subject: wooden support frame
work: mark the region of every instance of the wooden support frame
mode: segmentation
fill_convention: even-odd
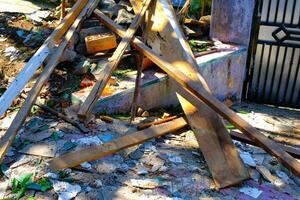
[[[195,135],[199,144],[199,147],[202,152],[208,166],[215,182],[219,188],[225,187],[239,183],[249,178],[249,173],[242,162],[238,153],[227,131],[221,118],[211,109],[203,103],[197,107],[190,103],[181,93],[177,91],[176,95]],[[146,23],[147,25],[148,37],[147,44],[166,61],[170,63],[177,69],[186,75],[189,75],[189,79],[195,82],[198,87],[204,87],[210,94],[211,92],[203,77],[197,71],[198,66],[191,49],[180,28],[179,22],[177,21],[175,13],[170,1],[166,0],[156,0],[155,5],[151,7],[149,19]],[[135,1],[131,0],[134,10],[139,8],[140,0]],[[176,84],[176,81],[172,80],[171,84]]]
[[[270,154],[276,157],[285,167],[291,171],[300,178],[300,163],[277,144],[265,136],[225,105],[209,93],[203,88],[197,89],[196,90],[197,86],[195,82],[178,70],[174,68],[171,64],[165,61],[151,49],[139,40],[140,39],[135,38],[133,39],[132,44],[137,50],[141,52],[151,60],[157,65],[178,83],[181,87],[187,90],[191,93],[194,98],[192,101],[203,102],[211,108],[238,128],[242,132],[259,146],[266,150]],[[124,29],[115,23],[98,10],[95,10],[94,14],[99,20],[113,31],[122,37],[125,33]]]
[[[46,82],[58,63],[60,58],[76,30],[78,26],[84,18],[88,16],[89,13],[95,9],[97,5],[99,0],[89,0],[84,9],[80,13],[79,15],[73,23],[71,28],[68,31],[63,41],[51,56],[48,63],[43,71],[37,80],[27,97],[24,104],[19,111],[6,132],[1,138],[0,143],[0,163],[2,162],[5,155],[7,151],[13,142],[16,136],[18,131],[24,122],[29,112],[45,82]]]
[[[143,17],[147,10],[151,2],[151,0],[145,0],[139,12],[135,17],[132,22],[125,34],[122,40],[113,54],[98,80],[90,93],[84,102],[81,106],[79,111],[78,112],[78,116],[81,121],[84,121],[88,116],[91,112],[95,105],[98,99],[102,93],[112,73],[117,67],[122,57],[134,36],[143,18]]]
[[[95,160],[112,154],[117,152],[121,150],[144,142],[154,138],[160,137],[162,136],[178,130],[185,127],[186,123],[183,118],[179,118],[169,122],[155,126],[151,127],[147,129],[123,136],[102,145],[99,145],[86,148],[74,152],[68,153],[53,159],[49,163],[49,167],[54,170],[58,170],[66,168],[69,168],[77,166],[81,163]]]
[[[27,83],[32,77],[36,71],[43,63],[53,50],[54,46],[53,41],[57,42],[66,32],[68,30],[87,2],[87,0],[78,0],[71,9],[68,14],[55,29],[43,44],[38,50],[31,58],[23,68],[22,70],[15,79],[10,85],[8,89],[5,92],[0,98],[0,116],[2,116],[5,111],[9,108],[13,101],[20,93]]]

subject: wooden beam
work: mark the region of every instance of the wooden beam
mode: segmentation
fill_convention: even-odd
[[[236,184],[250,177],[247,170],[243,164],[223,123],[221,118],[211,109],[203,103],[200,106],[196,107],[187,100],[185,96],[178,92],[177,96],[192,129],[198,141],[201,150],[205,158],[211,173],[217,186],[220,188]],[[150,20],[147,27],[149,37],[147,44],[157,53],[163,57],[166,61],[170,62],[173,66],[184,74],[189,76],[190,80],[194,81],[197,85],[197,87],[204,87],[210,94],[211,92],[207,84],[204,79],[197,71],[198,66],[195,59],[194,59],[192,51],[181,29],[172,6],[170,2],[166,0],[157,0],[155,6],[152,7]],[[176,84],[176,81],[172,81],[171,84]]]
[[[66,13],[65,8],[66,10],[66,0],[61,0],[61,11],[60,15],[61,13],[60,18],[63,19],[65,17]]]
[[[242,132],[248,137],[265,150],[269,153],[274,156],[286,167],[299,177],[300,177],[300,163],[290,155],[286,152],[276,143],[265,136],[253,127],[220,101],[218,100],[204,89],[202,88],[197,88],[197,84],[186,75],[182,73],[182,72],[175,68],[171,64],[164,60],[151,49],[146,45],[136,38],[133,39],[132,44],[135,48],[141,52],[151,60],[163,70],[179,84],[199,99],[198,101],[202,103],[201,100],[220,115],[226,119],[238,128]],[[122,37],[125,35],[124,29],[115,23],[98,10],[96,9],[94,13],[101,21],[101,22],[107,26],[113,31]]]
[[[79,0],[71,9],[69,13],[61,22],[55,29],[43,44],[38,50],[30,59],[23,68],[15,79],[0,98],[0,116],[2,116],[5,111],[9,108],[13,101],[20,93],[27,83],[32,77],[38,68],[40,67],[51,52],[53,48],[53,41],[59,40],[65,33],[72,24],[78,15],[81,11],[84,5],[86,5],[87,0]]]
[[[123,136],[116,139],[107,143],[101,144],[103,145],[94,146],[82,149],[81,150],[69,153],[66,154],[53,159],[49,163],[49,167],[54,170],[58,170],[77,166],[83,162],[87,162],[95,160],[112,154],[124,149],[144,142],[173,132],[178,130],[186,126],[186,123],[183,117],[167,123],[151,127],[147,129]]]
[[[259,147],[258,146],[254,141],[253,141],[243,134],[239,132],[232,130],[230,130],[230,135],[232,139],[248,144]],[[150,127],[154,125],[162,124],[169,121],[182,117],[180,116],[170,116],[168,118],[156,121],[150,122],[143,124],[139,125],[137,128],[138,130],[142,130]],[[299,159],[300,157],[300,149],[295,147],[283,145],[283,144],[278,143],[278,145],[280,145],[283,150],[284,148],[284,150],[295,158]],[[186,121],[186,127],[188,127],[188,123]]]
[[[64,41],[60,45],[54,52],[51,56],[48,63],[31,90],[28,95],[26,99],[24,104],[19,111],[6,132],[1,138],[0,143],[0,163],[1,163],[7,151],[13,142],[16,136],[18,131],[24,122],[30,110],[43,86],[48,79],[54,69],[59,62],[59,59],[63,53],[63,52],[76,30],[78,26],[85,17],[87,17],[87,13],[94,9],[99,1],[97,0],[90,0],[86,6],[82,11],[75,21],[74,21],[72,26],[67,33]]]
[[[150,4],[151,0],[145,0],[138,14],[136,15],[117,48],[102,72],[100,77],[97,81],[91,92],[81,106],[78,112],[78,116],[81,121],[84,121],[88,116],[91,112],[95,105],[98,99],[102,93],[112,73],[117,67],[122,57],[130,43],[143,18],[144,15]]]

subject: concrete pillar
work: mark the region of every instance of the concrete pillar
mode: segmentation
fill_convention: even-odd
[[[255,0],[213,0],[212,7],[212,16],[210,34],[211,38],[216,38],[221,41],[225,43],[231,43],[235,44],[248,46],[250,38],[251,28],[253,15],[255,4]]]

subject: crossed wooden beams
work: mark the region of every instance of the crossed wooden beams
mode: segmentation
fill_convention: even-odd
[[[249,138],[259,146],[263,148],[269,153],[277,158],[283,164],[296,175],[300,178],[300,163],[289,154],[282,147],[266,137],[218,100],[211,94],[205,82],[201,76],[197,78],[193,75],[195,62],[189,50],[185,51],[187,58],[182,61],[187,61],[183,67],[187,72],[180,70],[180,66],[174,66],[171,62],[175,61],[168,56],[166,60],[138,39],[134,37],[136,30],[140,23],[142,18],[150,4],[150,0],[144,1],[133,1],[135,12],[138,13],[127,31],[126,31],[98,10],[94,10],[94,15],[104,24],[121,37],[123,38],[117,49],[110,60],[102,77],[97,83],[91,94],[90,103],[83,104],[80,112],[81,118],[84,118],[92,109],[96,101],[100,95],[112,72],[116,67],[127,47],[131,43],[133,47],[147,57],[168,74],[177,88],[178,97],[185,113],[186,119],[182,118],[178,118],[173,121],[146,129],[117,139],[108,143],[99,146],[91,147],[64,155],[54,159],[50,163],[50,167],[54,169],[60,169],[75,166],[83,162],[97,159],[133,145],[138,144],[152,138],[161,136],[185,127],[188,123],[195,133],[206,160],[212,173],[214,179],[218,187],[225,187],[239,182],[249,177],[236,152],[229,135],[224,132],[224,128],[217,113],[237,127]],[[87,4],[78,16],[67,33],[64,39],[51,56],[47,65],[28,96],[25,102],[7,131],[0,141],[0,155],[2,160],[6,152],[16,136],[18,130],[25,120],[30,109],[37,97],[42,87],[59,61],[60,56],[66,47],[76,28],[81,21],[87,14],[96,7],[97,0],[89,0]],[[166,27],[159,33],[166,34],[170,34],[170,31],[174,31],[178,37],[182,35],[179,29],[173,13],[170,4],[168,0],[153,0],[152,9],[152,17],[165,16]],[[174,40],[181,44],[176,47],[181,48],[187,47],[186,42],[182,36]],[[225,166],[216,164],[223,155]],[[210,151],[206,143],[214,145]],[[216,152],[221,156],[214,159]],[[220,146],[220,149],[212,149],[216,146]],[[229,161],[228,158],[235,158]],[[155,33],[150,28],[150,32]]]
[[[134,48],[135,48],[150,59],[163,70],[172,78],[173,78],[180,87],[190,94],[186,97],[191,103],[197,107],[203,103],[203,102],[216,112],[234,125],[256,144],[278,159],[281,163],[299,177],[300,177],[300,163],[283,149],[282,145],[279,145],[262,134],[225,105],[218,100],[203,88],[199,88],[190,78],[175,68],[169,63],[164,60],[146,45],[136,38],[134,38],[131,42]],[[59,169],[76,165],[79,163],[74,156],[77,152],[73,152],[54,159],[50,162],[50,166],[54,169]],[[96,9],[93,14],[105,25],[121,37],[125,37],[126,33],[124,29],[115,23],[100,11]],[[103,146],[101,145],[93,148],[100,150],[94,156],[84,160],[85,161],[89,159],[93,160],[102,157]],[[109,146],[115,142],[119,143],[117,139],[107,144],[103,144]],[[139,136],[145,134],[145,132],[140,132]],[[159,137],[161,132],[158,130]],[[148,129],[152,129],[155,127],[151,127]],[[182,124],[178,123],[181,127]],[[162,129],[156,128],[158,129],[162,131]],[[149,138],[155,137],[153,136]],[[137,144],[135,143],[131,145]],[[91,150],[92,146],[89,151]]]

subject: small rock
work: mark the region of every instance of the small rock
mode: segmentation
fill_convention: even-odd
[[[256,165],[255,161],[252,157],[250,153],[243,151],[240,150],[239,153],[240,151],[240,156],[244,163],[252,167],[255,167]]]
[[[99,188],[103,186],[103,184],[101,180],[97,179],[95,182],[97,188]]]
[[[256,188],[248,187],[244,187],[239,190],[239,191],[243,193],[256,199],[257,198],[264,192]]]
[[[130,184],[134,187],[136,187],[144,189],[153,189],[159,186],[159,181],[155,179],[130,179]]]
[[[90,163],[86,162],[82,163],[81,162],[80,166],[86,169],[90,169],[88,170],[92,169],[92,165]]]
[[[89,136],[91,137],[87,137],[81,138],[73,141],[71,142],[75,142],[79,145],[83,146],[98,145],[102,144],[102,141],[96,136]]]
[[[73,198],[81,191],[81,187],[78,185],[73,185],[66,182],[55,181],[53,184],[53,188],[54,190],[58,195],[58,200],[69,200]]]
[[[115,20],[116,23],[119,24],[131,24],[132,21],[134,17],[134,15],[128,12],[124,9],[120,9],[122,10],[119,10],[117,18]]]
[[[89,61],[85,60],[86,61],[82,61],[77,64],[73,67],[74,69],[73,73],[77,75],[81,75],[86,74],[89,70],[91,65]]]
[[[174,155],[168,155],[168,158],[171,162],[176,163],[182,163],[182,158],[178,156]]]
[[[14,47],[13,46],[5,48],[4,52],[5,56],[5,57],[9,57],[10,59],[10,61],[14,61],[18,59],[19,55],[20,55],[19,50],[18,50]]]
[[[69,62],[73,62],[75,59],[77,55],[78,54],[74,51],[69,49],[66,49],[63,53],[63,54],[60,58],[60,62],[67,62],[65,61]]]

